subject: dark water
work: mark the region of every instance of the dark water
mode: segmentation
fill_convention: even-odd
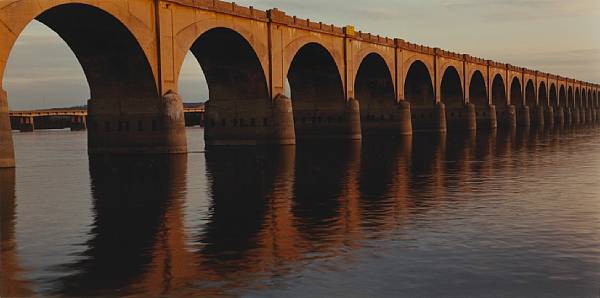
[[[384,296],[475,296],[598,297],[600,286],[600,128],[490,135],[434,137],[417,136],[408,139],[306,144],[294,147],[221,149],[204,152],[202,129],[188,129],[191,154],[165,157],[87,158],[85,133],[58,131],[14,134],[18,169],[0,171],[1,219],[1,296],[38,295],[241,296],[365,297]]]

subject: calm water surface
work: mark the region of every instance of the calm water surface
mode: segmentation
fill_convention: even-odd
[[[395,140],[368,140],[361,142],[325,142],[273,148],[237,148],[204,150],[203,129],[188,129],[189,154],[165,157],[87,158],[85,132],[47,131],[14,134],[18,169],[0,171],[1,225],[1,295],[134,296],[301,296],[305,297],[442,296],[478,296],[597,297],[600,292],[600,128],[591,128],[510,134],[438,137],[424,136]]]

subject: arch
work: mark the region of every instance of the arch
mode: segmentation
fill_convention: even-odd
[[[524,105],[522,93],[522,89],[520,81],[516,76],[512,80],[511,85],[510,100],[512,105],[520,105],[518,106]]]
[[[342,81],[335,62],[328,50],[318,43],[309,43],[300,49],[292,61],[287,77],[289,82],[295,130],[297,138],[320,136],[327,134],[331,136],[344,136],[344,124],[348,123],[344,113],[346,104],[346,100]]]
[[[425,63],[419,60],[415,60],[410,66],[405,79],[404,88],[405,99],[410,102],[411,105],[415,107],[432,107],[435,101],[433,86],[431,75]]]
[[[471,78],[469,89],[469,102],[473,104],[477,107],[484,107],[489,104],[488,99],[487,91],[484,78],[482,74],[479,70],[475,70]]]
[[[533,107],[537,106],[536,94],[534,84],[532,80],[531,79],[527,81],[525,93],[525,105],[530,106],[528,107]]]
[[[361,109],[361,121],[379,119],[383,120],[395,105],[395,93],[392,75],[385,61],[379,54],[371,53],[363,59],[358,69],[354,87],[356,99],[359,101]]]
[[[209,98],[211,102],[248,100],[269,101],[267,81],[260,61],[256,53],[248,41],[236,31],[228,28],[219,27],[209,30],[200,36],[192,45],[190,50],[198,61],[205,75],[209,90]]]
[[[567,104],[566,106],[570,107],[574,107],[575,105],[575,101],[574,97],[573,90],[572,86],[569,86],[568,89],[568,93]]]
[[[581,93],[581,106],[579,107],[586,108],[587,108],[587,97],[586,90],[582,88]]]
[[[17,5],[7,5],[0,9],[2,15],[14,16],[10,21],[2,20],[0,24],[0,35],[5,37],[0,54],[0,88],[2,88],[4,73],[9,53],[21,32],[34,18],[54,31],[64,40],[74,53],[82,67],[89,85],[91,97],[108,99],[130,97],[141,98],[158,94],[155,77],[156,69],[154,59],[147,59],[153,55],[153,48],[144,46],[156,36],[152,33],[151,26],[133,25],[131,17],[125,3],[114,4],[102,1],[37,1],[23,0]]]
[[[340,78],[344,77],[344,58],[342,49],[337,50],[336,48],[337,44],[335,43],[337,37],[329,39],[329,38],[320,39],[312,34],[302,35],[302,32],[297,32],[300,36],[293,35],[294,39],[289,41],[283,50],[284,57],[283,66],[283,73],[289,75],[292,70],[293,64],[300,52],[304,50],[308,47],[314,47],[317,45],[328,54],[336,68],[336,70]]]
[[[300,49],[292,61],[288,74],[288,78],[290,86],[291,96],[294,103],[316,103],[316,101],[323,101],[323,98],[342,104],[345,100],[342,81],[333,58],[327,49],[318,43],[309,43]]]
[[[546,84],[543,82],[541,82],[539,86],[538,93],[538,104],[542,106],[547,106],[549,105],[549,101],[548,94],[546,88]]]
[[[266,25],[248,20],[248,23],[240,22],[240,18],[233,22],[230,17],[222,18],[223,15],[213,14],[209,16],[200,12],[189,24],[177,24],[184,27],[176,33],[175,40],[175,49],[173,66],[174,70],[174,82],[178,84],[181,71],[186,56],[195,43],[205,34],[216,29],[222,30],[227,29],[234,32],[242,38],[252,50],[259,61],[264,77],[268,77],[269,50],[267,38],[256,32],[264,32]],[[187,18],[183,18],[182,22],[186,22]]]
[[[550,86],[549,101],[550,106],[557,110],[560,105],[559,98],[559,97],[557,93],[556,87],[554,83],[553,82]],[[561,87],[561,97],[564,96],[564,88]]]
[[[494,78],[492,85],[492,103],[496,106],[497,110],[501,110],[499,109],[507,106],[507,102],[506,89],[504,82],[501,75],[497,74]]]
[[[588,89],[587,102],[587,107],[589,108],[593,106],[593,100],[592,93],[591,89]]]
[[[581,108],[581,95],[579,87],[576,87],[575,90],[575,97],[574,106],[577,108]]]
[[[458,72],[454,66],[448,66],[445,71],[442,80],[440,89],[442,102],[449,106],[462,106],[464,102],[464,96],[460,76]]]

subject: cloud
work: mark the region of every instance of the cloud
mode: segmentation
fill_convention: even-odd
[[[441,0],[444,6],[448,9],[454,11],[461,11],[474,16],[483,18],[487,20],[500,21],[516,21],[514,20],[529,21],[539,19],[566,18],[573,18],[587,16],[600,16],[600,2],[593,0],[565,1],[563,0]]]

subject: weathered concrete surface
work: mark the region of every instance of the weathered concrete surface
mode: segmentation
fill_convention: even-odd
[[[545,125],[544,111],[544,107],[537,105],[539,106],[530,107],[530,122],[532,127],[539,128],[543,128]]]
[[[516,108],[514,105],[510,105],[505,107],[505,109],[500,111],[498,109],[497,112],[498,128],[505,129],[514,130],[517,126],[517,117]]]
[[[475,105],[471,104],[465,104],[464,107],[446,107],[446,115],[447,127],[448,131],[459,132],[463,132],[476,130],[477,126],[477,120],[475,108]]]
[[[402,101],[384,113],[382,112],[379,117],[374,115],[361,115],[361,130],[363,137],[374,136],[405,136],[413,134],[411,119],[411,113],[410,102]]]
[[[173,92],[169,92],[160,98],[125,99],[119,110],[99,100],[88,100],[88,116],[90,127],[88,134],[88,153],[95,154],[170,153],[183,153],[187,152],[183,106],[180,96]]]
[[[553,107],[549,106],[545,106],[543,109],[544,117],[544,124],[546,127],[553,128],[555,125],[555,120],[554,111]]]
[[[554,114],[555,118],[555,125],[560,128],[563,128],[566,124],[566,111],[564,107],[558,107]]]
[[[444,133],[447,131],[446,112],[445,104],[441,102],[432,107],[415,107],[411,109],[411,116],[413,131],[418,133],[423,132],[437,132]]]
[[[7,98],[7,94],[4,90],[0,89],[0,168],[7,168],[15,166],[14,153],[12,137],[9,115],[8,105]]]
[[[479,130],[493,130],[497,128],[498,124],[496,108],[494,105],[490,105],[483,107],[476,107],[476,128]]]
[[[517,109],[517,127],[522,127],[527,128],[531,127],[530,108],[527,106],[522,106]]]

